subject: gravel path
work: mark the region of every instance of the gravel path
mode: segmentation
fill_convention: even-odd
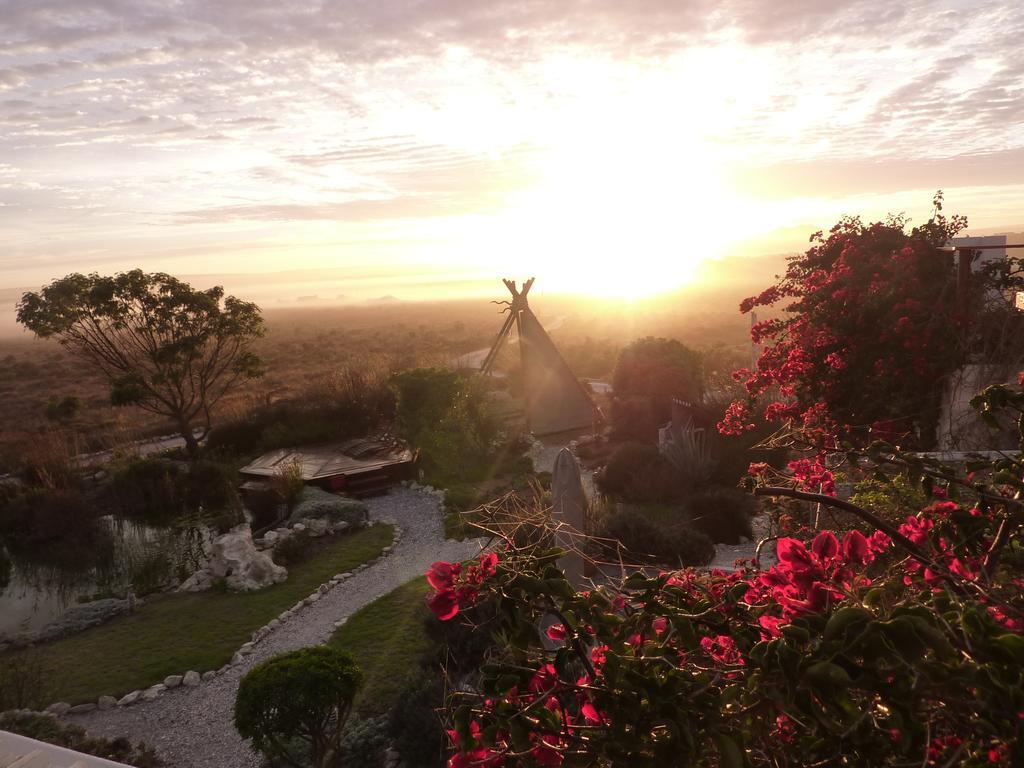
[[[276,654],[326,642],[338,622],[346,619],[361,607],[385,595],[417,576],[423,575],[433,560],[465,560],[480,551],[480,541],[457,542],[443,538],[442,514],[437,497],[427,491],[396,487],[388,495],[368,500],[371,519],[396,524],[404,531],[394,551],[380,562],[338,585],[254,646],[253,654],[221,675],[192,689],[180,688],[164,692],[159,698],[130,706],[66,717],[95,735],[126,736],[134,742],[142,740],[155,747],[168,765],[177,768],[246,768],[260,765],[260,759],[237,733],[232,720],[236,692],[241,677],[256,664]]]

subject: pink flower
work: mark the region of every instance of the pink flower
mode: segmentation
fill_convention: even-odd
[[[441,561],[436,561],[430,567],[426,575],[428,582],[434,589],[439,591],[449,589],[453,586],[454,581],[461,571],[461,564]]]
[[[560,641],[564,641],[566,637],[566,629],[564,625],[560,624],[552,624],[547,630],[546,634],[551,640]]]
[[[851,530],[845,536],[843,540],[843,556],[845,561],[849,563],[863,564],[870,561],[873,557],[868,540],[863,534],[856,530]]]
[[[823,560],[829,560],[833,559],[838,555],[839,549],[839,542],[835,535],[829,531],[823,531],[816,536],[812,543],[811,548],[813,553]]]
[[[427,604],[429,608],[439,620],[446,621],[454,617],[459,612],[459,603],[454,590],[450,589],[446,589],[436,593],[427,600]]]

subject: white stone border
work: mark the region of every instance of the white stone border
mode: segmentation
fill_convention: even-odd
[[[215,678],[230,669],[243,663],[246,657],[253,653],[254,646],[297,615],[302,609],[319,601],[324,594],[359,573],[378,563],[392,553],[403,535],[403,529],[393,521],[381,520],[377,522],[393,526],[393,538],[391,544],[383,548],[380,555],[359,565],[351,571],[337,574],[328,581],[323,583],[311,594],[252,633],[251,639],[237,650],[229,663],[216,670],[209,670],[201,673],[191,670],[179,675],[170,675],[161,682],[146,689],[134,690],[118,699],[111,696],[102,696],[94,703],[90,702],[73,706],[65,702],[57,702],[47,707],[44,712],[60,717],[65,714],[83,714],[98,710],[106,710],[116,707],[130,706],[138,702],[153,700],[168,690],[180,687],[196,687]]]

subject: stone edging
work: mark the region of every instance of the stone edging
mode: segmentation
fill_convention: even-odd
[[[196,687],[221,675],[230,669],[243,663],[246,657],[253,653],[254,646],[290,620],[304,608],[320,600],[325,593],[359,573],[380,562],[392,552],[401,539],[403,531],[395,522],[377,521],[392,525],[394,532],[392,543],[384,548],[379,556],[361,564],[350,572],[340,573],[323,583],[312,593],[252,633],[251,639],[237,650],[229,663],[216,670],[209,670],[201,673],[191,670],[179,675],[170,675],[162,682],[143,690],[135,690],[118,699],[112,696],[102,696],[94,703],[85,703],[73,706],[65,702],[57,702],[47,707],[43,712],[59,716],[66,714],[83,714],[98,710],[106,710],[116,707],[130,706],[138,702],[153,700],[168,690],[180,687]]]

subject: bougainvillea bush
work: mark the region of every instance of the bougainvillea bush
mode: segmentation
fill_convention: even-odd
[[[763,306],[772,316],[752,326],[752,342],[764,346],[754,370],[740,369],[733,376],[746,387],[747,398],[733,402],[718,428],[725,434],[737,434],[752,427],[760,417],[779,423],[790,419],[807,427],[826,425],[841,438],[865,444],[875,438],[898,440],[905,446],[929,447],[934,441],[944,383],[949,374],[980,354],[988,361],[1003,362],[1020,352],[1022,318],[1005,298],[1021,282],[1016,258],[975,272],[964,305],[958,299],[953,255],[939,249],[967,225],[964,216],[943,217],[941,192],[935,198],[932,219],[907,231],[907,220],[900,216],[866,225],[856,217],[843,218],[826,236],[817,232],[807,253],[791,258],[786,271],[777,283],[740,304],[742,313]]]
[[[777,542],[778,563],[764,570],[742,562],[735,571],[640,572],[589,590],[570,585],[556,564],[561,551],[503,546],[470,564],[434,563],[427,577],[435,592],[428,602],[440,621],[458,621],[466,608],[488,602],[500,618],[490,662],[483,666],[478,690],[452,693],[447,707],[453,751],[450,768],[479,766],[1013,766],[1024,765],[1024,561],[1022,542],[1024,468],[1018,455],[972,464],[963,471],[878,443],[845,456],[852,471],[873,473],[879,483],[900,475],[920,487],[925,503],[891,524],[866,509],[816,492],[824,479],[797,472],[756,491],[764,496],[792,496],[840,507],[865,523],[863,530],[784,537]],[[993,386],[975,403],[986,413],[1012,411],[1024,436],[1024,392]]]

